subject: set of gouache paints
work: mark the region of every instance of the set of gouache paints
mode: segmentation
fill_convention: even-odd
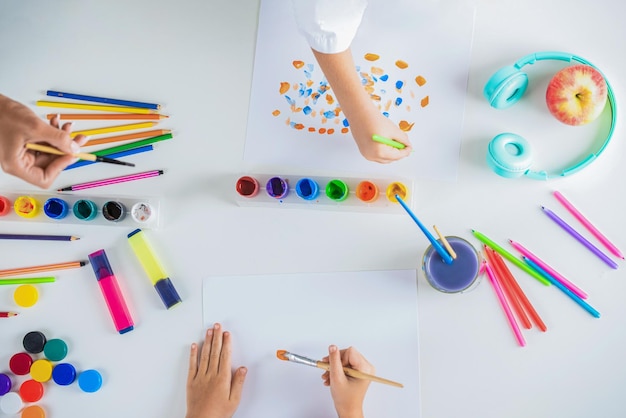
[[[56,194],[52,195],[20,193],[0,193],[0,221],[26,221],[77,224],[82,224],[86,223],[100,225],[138,226],[156,228],[159,223],[159,200],[155,198],[126,197],[80,196],[65,194]]]
[[[237,193],[237,203],[242,206],[265,206],[363,211],[368,212],[379,212],[402,213],[403,211],[395,196],[397,195],[407,202],[411,201],[413,194],[413,185],[411,180],[396,180],[352,177],[348,178],[343,178],[323,176],[312,176],[251,174],[239,177],[236,182],[235,189]]]
[[[102,376],[98,370],[92,369],[78,371],[72,363],[65,361],[68,354],[68,345],[64,340],[56,338],[48,340],[42,331],[31,331],[24,336],[22,342],[24,350],[12,355],[9,361],[10,372],[0,373],[0,412],[12,416],[18,414],[23,418],[45,418],[46,412],[39,403],[45,395],[47,383],[51,381],[60,386],[67,387],[76,382],[81,391],[89,393],[97,392],[102,387]]]

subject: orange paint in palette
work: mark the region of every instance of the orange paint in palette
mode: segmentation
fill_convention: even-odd
[[[284,115],[287,127],[305,132],[345,135],[350,132],[350,125],[321,70],[314,63],[307,63],[301,60],[293,60],[291,69],[297,71],[294,77],[301,78],[297,81],[285,80],[279,82],[278,93],[285,99],[286,107],[281,109],[274,109],[271,114],[276,117]],[[399,128],[406,132],[410,131],[415,122],[405,119],[415,117],[410,109],[420,109],[428,107],[430,97],[415,93],[414,89],[423,89],[427,79],[422,75],[409,74],[409,63],[401,59],[390,61],[375,53],[369,52],[363,55],[364,65],[355,67],[363,87],[385,117],[396,118]],[[340,128],[330,132],[325,125],[329,123],[339,124]],[[420,100],[415,99],[419,96],[424,97]],[[376,62],[375,66],[370,63]]]
[[[396,193],[409,203],[414,193],[411,192],[413,185],[411,180],[398,180],[363,178],[343,178],[320,176],[307,176],[250,174],[239,177],[235,183],[236,197],[237,203],[241,206],[263,206],[317,209],[347,210],[369,212],[402,213],[403,210],[395,198]],[[385,194],[380,195],[379,190],[386,190]]]

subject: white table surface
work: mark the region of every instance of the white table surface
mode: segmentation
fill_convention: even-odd
[[[138,328],[124,337],[114,333],[90,267],[59,273],[56,285],[41,286],[41,302],[16,318],[0,320],[0,371],[7,370],[9,356],[20,350],[23,335],[34,328],[69,342],[71,360],[81,369],[97,368],[104,373],[105,387],[93,395],[51,384],[42,404],[52,417],[183,417],[188,346],[202,337],[201,281],[205,276],[418,268],[427,241],[407,216],[237,207],[234,202],[233,182],[245,168],[242,162],[259,1],[206,2],[189,0],[177,1],[93,2],[69,1],[0,2],[0,92],[30,105],[41,116],[49,110],[33,106],[51,88],[162,102],[171,118],[161,126],[175,129],[175,138],[132,160],[142,167],[166,169],[166,176],[93,192],[99,194],[161,196],[163,227],[149,233],[184,302],[172,312],[165,311],[126,244],[127,228],[82,225],[62,230],[51,224],[2,223],[2,231],[79,234],[81,241],[61,244],[0,242],[2,268],[85,259],[87,254],[104,247],[117,275],[121,276]],[[455,184],[418,180],[417,211],[426,224],[436,223],[445,233],[471,238],[472,227],[503,244],[510,237],[528,246],[590,294],[589,301],[603,316],[596,320],[555,289],[546,288],[515,269],[521,285],[549,328],[545,334],[533,329],[524,333],[528,347],[518,348],[487,280],[469,294],[445,296],[429,287],[420,273],[418,294],[422,416],[427,418],[468,417],[625,417],[623,393],[626,386],[625,278],[623,262],[613,271],[554,226],[539,210],[541,203],[565,214],[550,191],[561,190],[622,249],[626,249],[626,202],[621,192],[626,172],[623,126],[619,123],[607,151],[589,167],[570,178],[547,182],[502,179],[486,168],[486,144],[496,133],[511,130],[542,146],[557,136],[568,138],[572,130],[553,121],[541,104],[544,85],[532,84],[528,100],[505,112],[491,109],[482,97],[482,87],[492,72],[526,54],[542,50],[564,50],[586,57],[604,71],[614,88],[618,101],[626,95],[623,77],[626,59],[619,51],[626,32],[622,19],[625,5],[615,0],[583,1],[478,1],[458,178]],[[54,186],[111,176],[109,167],[93,167],[63,174]],[[18,179],[1,175],[0,190],[35,190]],[[11,288],[0,289],[0,309],[15,310]],[[559,161],[557,149],[541,152],[539,162]],[[318,238],[302,240],[302,225],[320,232]],[[316,255],[316,263],[308,263],[311,252]]]

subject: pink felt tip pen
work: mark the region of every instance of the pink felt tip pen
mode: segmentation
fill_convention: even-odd
[[[92,266],[109,311],[117,330],[121,335],[134,329],[134,324],[120,289],[116,278],[112,270],[105,252],[103,249],[88,255]]]

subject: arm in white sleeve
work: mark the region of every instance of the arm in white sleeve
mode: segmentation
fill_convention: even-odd
[[[296,22],[300,32],[304,35],[311,48],[319,52],[329,54],[342,52],[348,49],[360,25],[364,11],[367,6],[367,0],[292,0]]]

